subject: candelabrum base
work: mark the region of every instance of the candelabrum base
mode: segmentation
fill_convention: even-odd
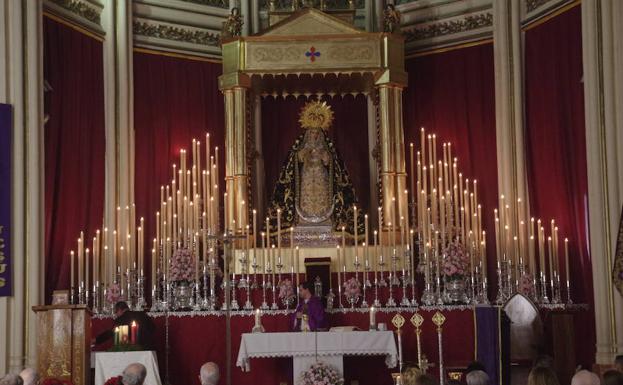
[[[253,306],[250,300],[248,300],[245,302],[244,309],[247,310],[252,310],[253,308]]]
[[[200,311],[202,310],[201,301],[197,300],[194,306],[193,307],[193,311]]]
[[[396,307],[396,303],[393,297],[390,297],[387,302],[386,305],[386,307]]]
[[[364,299],[361,304],[361,308],[368,308],[369,306],[369,305],[365,299]]]
[[[411,306],[416,307],[420,306],[419,305],[418,301],[416,300],[418,299],[413,298],[413,300],[411,302]]]
[[[245,278],[241,278],[238,283],[238,288],[241,289],[246,289],[248,284],[246,279]]]
[[[277,304],[278,303],[273,302],[271,306],[271,310],[278,310],[279,308]]]
[[[378,298],[376,298],[373,303],[374,308],[375,307],[380,307],[378,308],[382,307],[382,305]]]
[[[264,301],[260,307],[260,309],[264,310],[268,310],[270,308],[266,301]]]
[[[403,307],[410,307],[411,305],[411,301],[405,296],[404,296],[401,301],[400,305]]]
[[[231,310],[239,310],[240,308],[240,307],[237,300],[233,299],[230,306]]]
[[[421,299],[423,304],[429,306],[431,306],[435,304],[435,295],[429,290],[425,290],[423,294]]]

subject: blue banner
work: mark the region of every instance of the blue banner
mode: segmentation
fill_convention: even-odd
[[[11,213],[11,192],[12,188],[11,169],[11,152],[12,110],[10,105],[4,104],[0,104],[0,296],[12,296],[12,283],[10,237]]]

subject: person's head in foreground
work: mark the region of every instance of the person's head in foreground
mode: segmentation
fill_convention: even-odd
[[[531,371],[528,377],[528,385],[559,385],[558,379],[555,374],[550,368],[544,367],[534,367]]]
[[[600,385],[600,379],[596,374],[586,370],[579,370],[573,377],[571,381],[571,385]]]
[[[615,359],[615,369],[619,371],[619,372],[623,372],[623,355],[617,355]]]
[[[38,384],[39,378],[39,376],[36,370],[32,368],[25,368],[19,375],[22,379],[24,385],[34,385]]]
[[[8,374],[6,375],[0,379],[0,385],[23,385],[23,381],[21,377],[19,375],[13,374]]]
[[[437,385],[437,382],[431,377],[425,374],[423,374],[415,378],[415,380],[414,385]]]
[[[127,303],[123,301],[119,301],[114,305],[114,309],[115,317],[117,318],[124,314],[125,312],[129,310],[129,307]]]
[[[485,372],[481,370],[470,371],[466,376],[466,381],[467,385],[488,385],[489,383],[489,377],[486,372]]]
[[[201,385],[215,385],[218,383],[220,375],[218,366],[212,362],[207,362],[201,366],[200,371],[199,377]]]
[[[126,368],[123,372],[122,377],[122,381],[123,385],[141,385],[144,383],[146,376],[146,370],[145,366],[139,363],[132,363],[126,367]]]
[[[623,373],[617,370],[607,370],[603,375],[603,385],[623,385]]]
[[[299,289],[299,297],[305,300],[310,299],[313,295],[312,291],[313,289],[313,285],[309,282],[306,281],[301,283]]]

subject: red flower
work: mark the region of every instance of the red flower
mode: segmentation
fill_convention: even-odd
[[[104,384],[105,385],[122,385],[122,377],[120,376],[116,376],[108,379]]]

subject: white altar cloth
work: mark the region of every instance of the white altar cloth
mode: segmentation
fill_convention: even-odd
[[[286,333],[247,333],[242,335],[236,365],[246,371],[250,371],[250,358],[293,357],[294,378],[298,378],[300,370],[306,370],[310,363],[314,361],[316,356],[322,360],[337,367],[341,374],[342,356],[361,356],[380,355],[385,356],[385,362],[389,369],[397,365],[397,346],[392,331],[354,331],[352,332],[310,332],[304,333],[300,332]]]
[[[147,368],[147,374],[144,385],[161,385],[161,380],[159,376],[159,372],[156,353],[155,351],[133,351],[129,352],[95,352],[95,378],[94,385],[103,385],[109,378],[121,375],[124,369],[131,363],[141,363]]]

